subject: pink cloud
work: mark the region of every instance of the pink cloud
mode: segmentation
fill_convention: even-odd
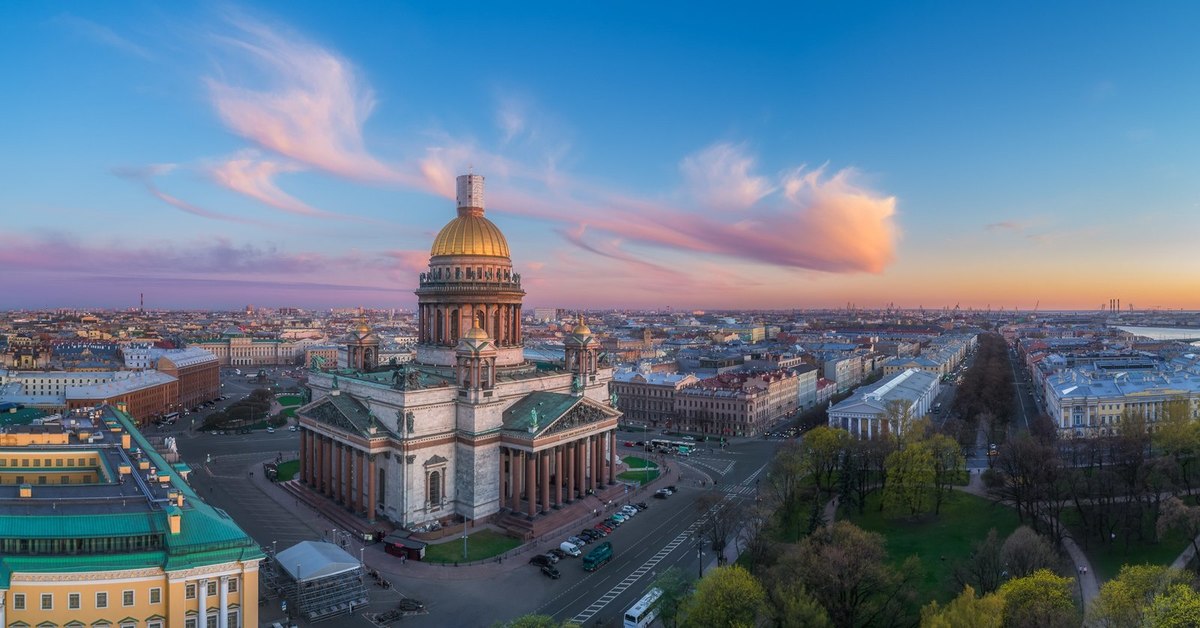
[[[680,166],[687,192],[699,203],[715,209],[745,209],[752,206],[775,189],[766,178],[751,174],[755,161],[747,155],[743,148],[726,143],[717,143],[684,158]]]
[[[190,214],[206,218],[246,224],[263,224],[263,223],[241,217],[213,211],[200,207],[162,191],[158,186],[155,179],[160,176],[168,174],[176,168],[176,164],[155,164],[150,166],[140,167],[121,167],[113,169],[113,174],[125,179],[138,183],[149,193],[156,198],[180,210]]]
[[[208,169],[208,173],[218,184],[231,190],[253,198],[269,206],[294,214],[318,217],[336,217],[337,214],[316,209],[281,190],[275,183],[275,177],[282,173],[301,171],[299,166],[263,159],[254,151],[242,151],[236,155]]]
[[[253,68],[231,62],[219,78],[209,77],[206,81],[213,103],[221,119],[232,131],[262,147],[313,167],[355,180],[420,185],[421,179],[408,170],[383,162],[370,154],[365,145],[362,127],[376,104],[374,93],[359,77],[356,68],[343,58],[294,34],[283,35],[262,24],[244,17],[230,18],[235,32],[217,39],[240,60],[249,59]],[[229,77],[241,73],[239,84],[235,84]]]

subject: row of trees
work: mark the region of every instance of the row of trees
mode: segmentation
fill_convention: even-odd
[[[1071,508],[1078,519],[1083,544],[1148,542],[1177,527],[1192,535],[1199,526],[1190,524],[1190,510],[1166,507],[1170,498],[1190,493],[1196,484],[1196,456],[1200,449],[1200,424],[1193,420],[1188,400],[1180,399],[1165,403],[1152,424],[1139,412],[1127,411],[1106,435],[1085,439],[1059,440],[1053,422],[1043,415],[1034,420],[1029,434],[1023,434],[1001,445],[993,468],[983,475],[993,495],[1012,504],[1021,520],[1058,541],[1065,532],[1060,522],[1064,511]]]
[[[961,382],[957,387],[952,408],[954,417],[946,421],[945,430],[956,437],[963,448],[974,448],[977,430],[981,427],[987,430],[992,443],[1001,440],[1014,411],[1013,368],[1009,360],[1007,344],[1001,335],[993,333],[985,333],[978,336],[976,357],[971,367],[964,374]]]

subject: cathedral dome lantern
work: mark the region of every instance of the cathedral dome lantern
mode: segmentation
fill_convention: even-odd
[[[462,336],[456,349],[456,379],[460,387],[467,389],[491,389],[495,383],[495,369],[497,349],[486,331],[478,327],[473,327]]]
[[[593,336],[582,315],[580,315],[578,323],[564,341],[564,353],[567,369],[576,375],[576,393],[580,392],[587,383],[594,379],[598,366],[598,343]]]
[[[360,317],[359,321],[346,339],[348,367],[360,372],[369,372],[378,366],[380,338],[369,326],[364,317]]]
[[[461,339],[475,327],[484,332],[498,353],[497,361],[501,366],[523,363],[521,328],[521,304],[524,294],[518,273],[513,272],[508,243],[499,228],[484,216],[484,176],[470,174],[457,177],[457,216],[442,228],[432,246],[428,272],[421,274],[418,291],[418,329],[417,361],[427,364],[449,366],[456,364],[455,353]]]

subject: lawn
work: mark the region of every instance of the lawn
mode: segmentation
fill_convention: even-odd
[[[621,459],[630,469],[641,469],[647,467],[654,469],[658,467],[657,463],[635,456],[626,456]]]
[[[960,592],[953,576],[955,566],[969,557],[973,545],[985,538],[992,527],[1002,540],[1018,527],[1018,518],[1013,510],[985,499],[958,491],[952,491],[943,503],[940,516],[927,515],[917,521],[901,517],[890,517],[878,510],[880,495],[877,491],[868,498],[865,514],[861,515],[843,508],[839,511],[839,518],[847,518],[864,529],[882,534],[887,540],[886,546],[891,562],[899,566],[908,556],[916,555],[920,560],[924,574],[917,582],[918,600],[936,599],[944,604]]]
[[[517,547],[521,544],[520,540],[502,534],[489,529],[484,529],[470,533],[467,543],[468,550],[467,559],[463,559],[463,542],[461,537],[439,544],[432,544],[427,547],[424,561],[436,563],[448,563],[477,561],[493,557]]]
[[[656,479],[659,475],[658,469],[654,468],[647,469],[643,468],[641,469],[626,471],[617,475],[618,479],[633,482],[648,483]]]
[[[277,402],[282,406],[286,407],[291,406],[299,406],[302,402],[302,397],[295,395],[284,395],[276,398]]]
[[[1147,524],[1146,538],[1139,540],[1135,536],[1129,539],[1127,548],[1124,536],[1120,534],[1114,543],[1104,543],[1094,537],[1087,538],[1085,543],[1077,510],[1073,508],[1065,508],[1061,516],[1061,520],[1087,556],[1098,579],[1107,580],[1117,576],[1122,565],[1135,564],[1170,565],[1189,544],[1188,536],[1177,531],[1170,534],[1160,541],[1154,538],[1153,528]]]
[[[291,480],[299,470],[299,460],[291,460],[277,465],[277,481],[283,482]]]

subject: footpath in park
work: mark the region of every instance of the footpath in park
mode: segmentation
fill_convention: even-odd
[[[1064,535],[1061,542],[1063,548],[1067,553],[1073,563],[1079,584],[1085,611],[1099,594],[1099,585],[1095,574],[1086,555],[1079,547],[1075,540],[1068,535]],[[971,473],[968,486],[954,487],[958,490],[990,500],[995,500],[988,492],[982,481],[982,473]]]

